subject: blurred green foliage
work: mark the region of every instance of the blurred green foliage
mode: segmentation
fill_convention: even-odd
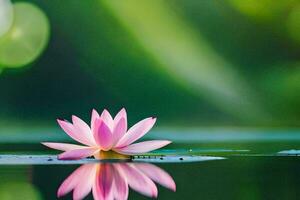
[[[295,6],[291,11],[287,20],[287,26],[288,32],[293,39],[295,39],[296,42],[300,43],[300,2],[299,5]]]
[[[133,121],[149,115],[155,115],[160,119],[158,125],[230,125],[299,126],[300,113],[299,98],[300,90],[299,75],[300,65],[299,2],[294,0],[280,1],[259,0],[243,1],[239,0],[217,1],[198,1],[194,0],[178,1],[155,0],[151,1],[126,0],[121,2],[113,0],[81,1],[66,0],[62,2],[58,0],[46,1],[30,0],[34,4],[41,8],[50,20],[51,36],[47,49],[36,61],[20,69],[5,69],[0,75],[0,100],[1,110],[0,115],[3,120],[39,120],[46,121],[61,117],[66,118],[72,114],[77,114],[87,119],[92,108],[102,109],[107,108],[114,112],[125,106],[129,113],[129,119]]]
[[[4,166],[0,167],[0,175],[1,179],[0,188],[0,199],[7,200],[14,200],[18,199],[27,200],[38,200],[42,199],[40,193],[34,185],[29,182],[28,182],[31,178],[31,172],[32,170],[30,166],[7,166],[3,167]]]
[[[7,182],[4,184],[0,185],[0,198],[4,200],[13,200],[17,199],[30,200],[38,200],[42,199],[39,193],[34,186],[27,182]],[[18,192],[15,191],[18,190]]]

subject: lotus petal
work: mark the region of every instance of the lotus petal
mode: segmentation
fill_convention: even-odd
[[[112,117],[109,112],[105,109],[104,109],[101,115],[102,120],[104,121],[106,125],[110,128],[111,132],[113,131],[114,125],[114,121]]]
[[[116,116],[115,115],[114,122],[115,126],[119,121],[120,120],[123,118],[124,118],[126,127],[125,128],[126,130],[124,131],[127,131],[127,114],[125,108],[122,108],[119,112]]]
[[[129,129],[127,133],[123,136],[117,144],[116,147],[122,147],[127,146],[134,142],[145,135],[148,131],[152,128],[156,121],[156,118],[147,118],[139,122]]]
[[[100,166],[100,170],[97,172],[96,179],[95,183],[93,187],[93,195],[96,200],[113,200],[113,190],[112,192],[113,177],[112,170],[110,164],[103,164]]]
[[[121,148],[116,148],[113,150],[121,154],[130,155],[134,155],[138,154],[145,153],[158,149],[167,145],[171,143],[171,141],[165,140],[151,140],[153,141],[148,141],[132,144],[128,146]]]
[[[57,121],[60,126],[70,137],[79,142],[88,146],[90,145],[90,143],[86,137],[82,134],[79,134],[75,127],[70,122],[63,120],[58,119]]]
[[[165,187],[174,191],[176,191],[176,185],[173,179],[167,172],[156,166],[152,164],[146,163],[139,163],[134,166],[138,169],[148,177],[154,181]]]
[[[126,179],[123,174],[121,168],[117,167],[120,165],[122,165],[123,164],[118,164],[114,163],[116,164],[110,164],[112,165],[114,170],[113,171],[114,178],[113,187],[114,198],[117,200],[127,200],[128,198],[129,190],[128,185],[126,181]]]
[[[82,174],[82,179],[80,179],[85,181],[79,181],[77,185],[75,187],[73,193],[73,198],[74,200],[78,200],[82,199],[88,195],[91,191],[95,181],[97,169],[97,165],[93,164],[84,164],[86,165],[86,169]]]
[[[50,148],[52,148],[58,150],[64,151],[68,151],[72,150],[85,148],[86,146],[72,144],[64,143],[55,143],[49,142],[46,142],[42,143],[42,144]]]
[[[92,133],[90,128],[84,121],[77,117],[78,116],[73,115],[72,117],[73,125],[76,129],[76,131],[84,137],[85,137],[88,142],[89,142],[89,146],[96,146],[96,142],[95,141]]]
[[[113,135],[114,145],[117,144],[121,137],[122,138],[126,132],[126,123],[124,118],[121,118],[117,123],[114,128]]]
[[[60,197],[65,195],[75,188],[79,183],[80,182],[85,182],[85,178],[84,176],[87,171],[91,171],[92,167],[93,169],[93,163],[92,165],[86,164],[88,165],[83,165],[76,169],[72,174],[68,176],[68,178],[64,180],[64,181],[60,186],[57,193],[57,196]]]
[[[91,121],[91,125],[90,123],[92,133],[95,134],[95,127],[96,129],[95,124],[96,119],[100,118],[99,114],[98,113],[95,109],[92,110]]]
[[[157,197],[158,193],[157,187],[156,186],[153,181],[134,167],[134,164],[127,164],[125,163],[121,165],[123,171],[126,178],[127,182],[131,188],[140,193],[146,196],[151,197]]]
[[[84,147],[86,148],[72,150],[64,152],[64,153],[58,155],[58,159],[65,160],[75,160],[85,158],[91,156],[95,154],[99,151],[99,149],[94,147]]]
[[[110,150],[113,144],[113,137],[112,133],[110,129],[106,124],[100,117],[97,121],[96,119],[97,128],[95,136],[95,139],[98,145],[105,151]]]

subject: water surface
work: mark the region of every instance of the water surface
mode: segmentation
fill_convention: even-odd
[[[149,165],[153,165],[159,168],[170,176],[176,185],[175,193],[170,185],[163,184],[164,180],[169,183],[164,177],[147,167],[154,175],[150,179],[154,181],[158,189],[158,199],[202,199],[206,200],[223,199],[255,199],[281,199],[299,199],[300,193],[300,162],[299,158],[300,136],[296,133],[288,133],[286,137],[276,133],[269,137],[265,134],[256,140],[250,134],[231,140],[222,140],[220,136],[212,135],[211,137],[202,135],[207,141],[188,142],[187,137],[183,141],[175,139],[174,144],[163,150],[133,158],[130,162],[126,161],[118,162],[110,160],[104,163],[96,163],[91,158],[81,161],[61,163],[57,161],[55,155],[50,155],[58,152],[45,149],[37,143],[23,143],[15,144],[16,150],[4,149],[12,144],[3,141],[1,145],[0,168],[0,199],[33,199],[57,199],[57,191],[65,179],[83,164],[90,163],[90,165],[105,165],[106,171],[100,174],[112,174],[117,172],[119,167],[110,167],[114,165],[128,165],[134,166],[144,162]],[[148,195],[130,186],[128,199],[149,199]],[[72,192],[70,192],[60,199],[72,199]],[[93,199],[91,192],[85,199]],[[85,181],[83,175],[80,180]]]

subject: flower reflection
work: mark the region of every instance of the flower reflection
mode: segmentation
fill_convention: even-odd
[[[146,163],[98,163],[96,164],[86,164],[81,166],[77,169],[66,179],[64,181],[58,189],[57,196],[60,197],[65,195],[73,190],[73,199],[82,199],[88,195],[91,191],[95,200],[126,200],[128,197],[129,187],[137,192],[149,197],[158,197],[158,192],[155,182],[171,190],[176,191],[176,185],[172,177],[166,172],[160,168],[152,164]]]

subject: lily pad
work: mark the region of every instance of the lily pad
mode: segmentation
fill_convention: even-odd
[[[201,156],[183,156],[179,155],[175,156],[142,156],[144,155],[130,157],[132,159],[106,159],[100,160],[92,158],[88,158],[79,160],[58,160],[56,155],[0,155],[0,165],[56,165],[79,164],[94,163],[117,162],[139,162],[162,163],[167,163],[190,162],[197,162],[226,159],[221,157]]]
[[[135,162],[141,162],[160,163],[174,163],[193,162],[199,162],[217,160],[222,160],[226,158],[222,157],[204,156],[196,156],[190,155],[192,156],[178,155],[172,155],[168,156],[134,156],[132,160]]]
[[[209,156],[221,154],[222,156],[234,154],[238,153],[240,154],[249,152],[249,150],[245,150],[223,149],[207,149],[199,148],[195,148],[193,149],[162,149],[147,153],[146,154],[146,155],[151,156],[156,156],[165,155],[163,156],[170,155],[209,155]]]

